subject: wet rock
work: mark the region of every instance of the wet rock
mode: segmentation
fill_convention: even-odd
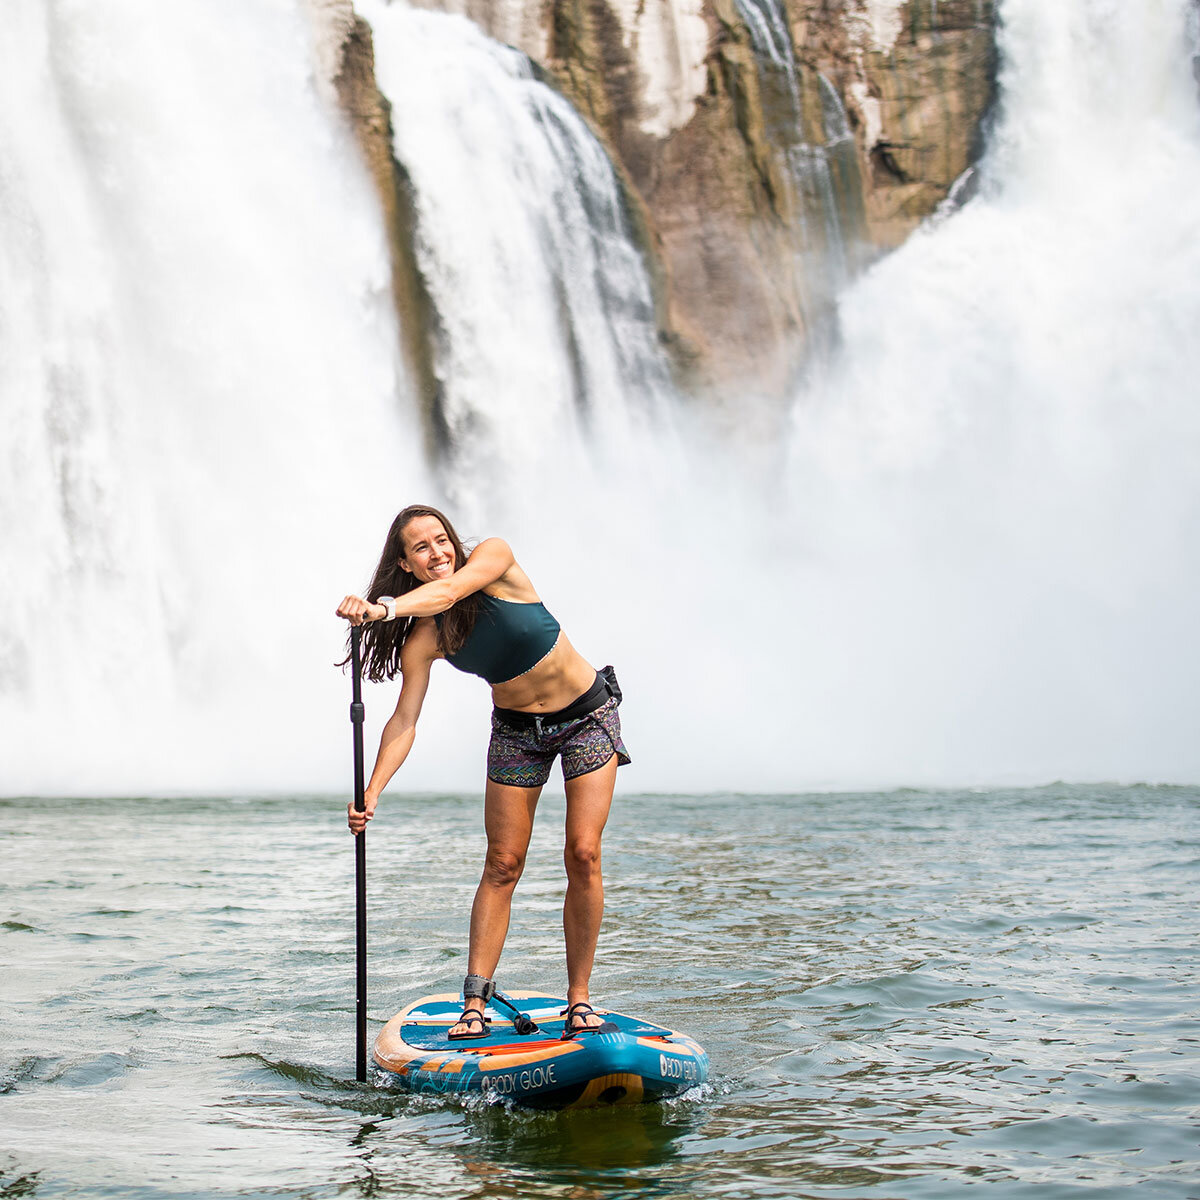
[[[470,16],[492,36],[518,47],[570,98],[608,148],[626,186],[658,293],[659,330],[687,386],[695,391],[785,393],[811,344],[832,329],[834,292],[867,261],[900,243],[940,205],[981,152],[981,130],[993,99],[995,70],[994,0],[420,0],[421,5]],[[410,252],[411,219],[402,176],[391,161],[387,109],[371,75],[369,34],[347,0],[308,0],[326,43],[342,49],[325,51],[339,101],[353,122],[382,196],[392,233],[397,294],[418,376],[435,386],[419,343],[428,340],[428,310]]]

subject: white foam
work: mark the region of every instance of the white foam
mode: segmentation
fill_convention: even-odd
[[[342,635],[331,611],[348,582],[358,583],[382,533],[361,524],[361,514],[393,503],[395,476],[423,477],[396,358],[385,243],[372,196],[353,150],[314,93],[306,25],[287,6],[264,1],[219,11],[202,2],[163,5],[143,0],[51,6],[24,0],[6,14],[13,34],[0,47],[3,270],[0,382],[6,416],[0,511],[6,534],[0,581],[0,790],[100,790],[293,785],[345,751],[323,732],[344,707],[333,661]]]

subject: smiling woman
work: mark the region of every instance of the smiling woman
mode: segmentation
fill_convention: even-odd
[[[597,671],[575,650],[502,539],[486,538],[468,555],[448,518],[429,506],[409,506],[394,519],[366,598],[348,594],[337,608],[338,615],[364,628],[364,670],[372,680],[402,678],[397,708],[385,726],[362,813],[349,806],[349,825],[357,836],[373,816],[382,792],[410,752],[434,661],[443,658],[462,671],[480,676],[491,686],[494,706],[484,809],[487,853],[472,911],[463,1015],[448,1035],[455,1040],[486,1036],[484,1010],[508,929],[513,892],[524,868],[537,801],[556,757],[561,759],[567,802],[565,862],[568,883],[563,914],[568,979],[566,1032],[570,1035],[598,1030],[603,1024],[588,1002],[589,983],[603,911],[601,839],[611,804],[617,766],[630,761],[622,739],[618,711],[621,694],[611,667]]]

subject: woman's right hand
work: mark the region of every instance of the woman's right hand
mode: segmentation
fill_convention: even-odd
[[[384,605],[372,603],[354,595],[347,595],[336,610],[337,615],[350,621],[351,625],[360,625],[366,622],[380,620],[386,617],[388,611]]]
[[[368,821],[372,820],[377,803],[377,797],[368,794],[364,797],[365,811],[357,811],[353,799],[348,804],[348,826],[356,836],[364,830]]]

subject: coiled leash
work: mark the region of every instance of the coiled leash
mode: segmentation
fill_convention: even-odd
[[[486,1005],[490,1000],[513,1014],[515,1031],[519,1036],[539,1032],[539,1027],[526,1013],[522,1012],[512,999],[497,989],[493,980],[479,975],[468,974],[465,979],[462,991],[464,1001],[472,999],[482,999]]]

